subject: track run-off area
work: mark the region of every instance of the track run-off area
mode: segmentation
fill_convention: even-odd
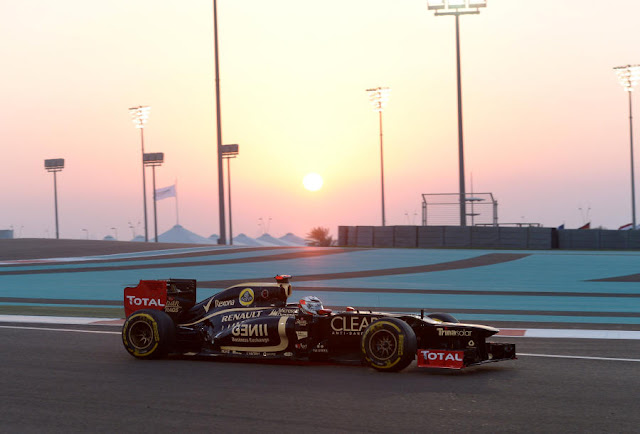
[[[633,407],[640,394],[640,252],[544,251],[308,248],[303,247],[253,248],[226,246],[155,246],[150,243],[65,243],[56,250],[55,240],[2,240],[0,262],[0,393],[5,404],[0,413],[6,432],[54,431],[58,432],[171,430],[175,429],[283,432],[299,431],[301,426],[312,432],[474,431],[479,432],[630,432],[636,430],[640,419]],[[242,281],[271,281],[276,274],[293,274],[293,302],[306,295],[318,295],[327,307],[339,310],[347,306],[393,312],[447,311],[463,321],[492,325],[502,330],[495,340],[516,343],[520,359],[458,371],[419,370],[413,366],[398,374],[382,374],[366,368],[353,366],[242,363],[173,359],[157,361],[135,361],[122,347],[119,329],[124,313],[122,307],[123,288],[144,279],[192,278],[198,280],[198,300]]]

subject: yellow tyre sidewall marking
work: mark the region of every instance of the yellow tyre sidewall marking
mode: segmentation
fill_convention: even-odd
[[[397,356],[394,362],[387,362],[383,365],[373,363],[377,368],[385,369],[389,369],[399,363],[401,359],[404,352],[403,350],[404,340],[404,334],[400,328],[396,324],[386,321],[382,320],[374,323],[365,331],[364,339],[362,341],[362,351],[365,355],[365,359],[370,363],[374,362],[368,357],[365,345],[367,341],[367,336],[371,333],[373,333],[384,327],[385,325],[390,326],[395,329],[398,333],[398,346],[396,350]]]
[[[124,327],[126,331],[123,335],[123,339],[125,346],[134,356],[139,357],[146,357],[152,355],[158,347],[160,339],[159,334],[157,322],[155,320],[151,315],[144,313],[138,313],[130,316],[127,320]],[[143,321],[147,323],[152,326],[154,342],[154,346],[146,352],[142,353],[132,346],[131,347],[127,341],[127,337],[130,332],[131,323],[138,321]]]

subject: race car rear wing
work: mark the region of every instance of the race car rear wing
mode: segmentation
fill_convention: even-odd
[[[144,309],[150,309],[161,310],[165,312],[175,319],[179,317],[196,304],[196,280],[186,279],[170,279],[168,280],[140,280],[139,284],[135,287],[126,287],[124,290],[124,304],[125,314],[127,317],[136,311]]]

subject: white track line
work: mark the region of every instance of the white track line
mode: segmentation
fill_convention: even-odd
[[[525,356],[538,357],[555,358],[578,359],[592,360],[615,361],[636,362],[640,362],[640,359],[611,358],[600,357],[580,356],[558,355],[541,354],[521,353],[517,353],[517,356]]]
[[[68,329],[47,328],[43,327],[14,326],[8,326],[0,325],[0,328],[11,329],[34,330],[56,331],[69,332],[85,333],[102,334],[113,334],[120,335],[121,333],[120,331],[114,332],[116,331],[108,331],[90,330]]]

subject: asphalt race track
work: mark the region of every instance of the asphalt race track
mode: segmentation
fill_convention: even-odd
[[[486,365],[458,372],[409,368],[399,374],[385,374],[357,366],[239,363],[214,360],[184,360],[138,361],[124,351],[117,326],[42,324],[12,321],[9,314],[0,323],[0,432],[149,432],[154,431],[301,432],[637,432],[640,418],[636,409],[640,391],[640,341],[636,336],[629,339],[543,339],[524,337],[498,337],[494,340],[517,343],[519,360]],[[501,318],[503,327],[533,327],[540,329],[638,330],[638,304],[637,253],[619,255],[592,253],[558,255],[523,252],[498,252],[518,257],[489,256],[496,252],[458,251],[433,252],[438,257],[427,263],[419,251],[386,251],[390,259],[378,266],[357,264],[358,251],[335,262],[341,253],[322,254],[305,249],[301,261],[310,271],[300,285],[325,289],[323,294],[338,303],[351,297],[403,309],[420,287],[408,276],[429,276],[422,287],[440,302],[449,303],[443,292],[450,290],[458,297],[487,297],[498,305],[495,312],[480,303],[465,305],[462,314]],[[117,287],[114,294],[78,284],[74,276],[124,280],[135,274],[146,279],[146,262],[138,258],[136,269],[95,270],[104,260],[22,266],[11,264],[0,270],[1,304],[13,314],[36,305],[41,308],[76,309],[74,302],[96,302],[110,313],[123,287]],[[267,277],[265,265],[237,254],[228,258],[223,254],[219,257],[232,263],[213,265],[216,277],[196,276],[213,290],[242,272]],[[518,300],[541,300],[534,306],[520,307],[513,313],[509,296],[520,291],[528,294],[513,296]],[[394,278],[402,291],[397,299],[380,297]],[[5,274],[1,272],[48,269],[76,269],[65,273]],[[555,308],[560,314],[548,314],[555,304],[543,305],[552,297],[573,302]],[[485,283],[473,281],[479,275],[492,276],[496,296]],[[299,267],[292,259],[281,259],[274,272],[286,272],[281,266]],[[536,269],[523,276],[522,269],[539,264],[549,270],[541,276]],[[112,265],[119,258],[109,257],[109,268],[135,264],[128,260]],[[353,291],[335,292],[335,288],[344,280]],[[209,252],[200,252],[199,262],[215,261]],[[288,251],[254,252],[249,256],[292,253]],[[579,274],[576,262],[585,258],[589,264]],[[589,281],[628,276],[621,282]],[[315,280],[324,273],[335,274],[336,279]],[[188,270],[206,275],[201,263]],[[38,254],[32,252],[18,259],[36,259]],[[442,272],[449,278],[450,288],[443,286]],[[593,324],[581,322],[590,317],[597,319]],[[99,255],[98,250],[77,255]],[[553,280],[562,275],[562,286]],[[25,291],[16,293],[18,282]]]
[[[0,345],[3,349],[0,370],[2,402],[0,413],[3,432],[166,432],[170,431],[269,432],[472,432],[636,432],[640,419],[636,410],[640,384],[640,344],[636,341],[523,339],[518,342],[520,352],[557,355],[636,358],[628,361],[521,356],[519,360],[474,368],[461,372],[422,370],[412,367],[398,374],[383,374],[360,366],[266,364],[194,360],[138,361],[123,351],[118,329],[101,327],[97,333],[30,329],[0,328]]]

